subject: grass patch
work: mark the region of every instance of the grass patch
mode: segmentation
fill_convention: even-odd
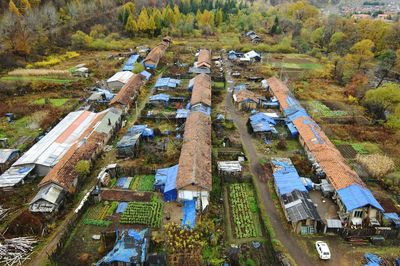
[[[25,82],[40,81],[46,82],[57,83],[63,84],[72,82],[74,80],[70,79],[60,79],[55,77],[51,77],[33,76],[6,76],[0,78],[1,81],[21,81]]]
[[[278,68],[290,69],[303,70],[310,70],[319,69],[323,67],[320,64],[316,63],[297,63],[279,62],[275,62],[271,64],[267,64],[271,66],[271,67]]]
[[[225,87],[225,83],[223,82],[214,82],[213,85],[214,88],[217,89],[224,89]]]
[[[49,102],[52,106],[57,107],[63,106],[67,101],[68,103],[68,99],[64,98],[57,98],[55,99],[48,99],[48,104]],[[33,104],[39,105],[43,105],[46,104],[46,99],[44,98],[40,98],[35,100],[34,99]]]
[[[336,145],[351,145],[352,147],[357,153],[365,155],[369,154],[382,153],[381,149],[380,149],[378,144],[369,142],[352,142],[340,140],[332,140],[332,142]]]
[[[310,111],[314,117],[339,117],[347,115],[347,111],[337,110],[334,111],[332,110],[324,104],[318,101],[310,101],[308,104]]]

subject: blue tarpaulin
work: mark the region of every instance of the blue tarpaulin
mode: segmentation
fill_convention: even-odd
[[[347,211],[351,212],[352,210],[364,207],[370,205],[379,210],[384,211],[381,205],[377,201],[372,194],[370,190],[357,184],[353,184],[345,188],[339,189],[337,192],[341,201],[345,206]]]
[[[120,177],[117,181],[116,185],[114,186],[119,187],[120,187],[120,188],[124,186],[125,182],[127,181],[127,177]]]
[[[182,225],[180,226],[185,227],[194,228],[195,224],[196,214],[196,201],[194,200],[187,200],[183,202],[183,216]]]
[[[111,251],[99,261],[96,264],[96,266],[105,265],[111,265],[119,263],[127,263],[136,265],[137,264],[141,265],[145,262],[146,254],[147,238],[146,240],[145,235],[149,229],[145,229],[139,232],[129,228],[128,232],[123,232],[120,239],[116,243]]]
[[[172,88],[176,88],[181,82],[180,80],[167,77],[163,77],[165,78],[159,78],[156,83],[155,86],[155,88],[166,87]]]
[[[400,228],[400,216],[396,213],[384,213],[384,219],[385,219],[393,223],[396,228]]]
[[[286,122],[286,125],[292,137],[298,137],[299,133],[298,131],[292,122],[288,122],[287,124]]]
[[[141,72],[139,73],[147,79],[145,80],[149,80],[151,76],[151,73],[145,70],[144,70]]]
[[[128,203],[126,202],[119,202],[118,205],[116,212],[117,213],[122,213],[127,209],[128,205]]]
[[[252,125],[253,132],[271,132],[272,130],[272,126],[270,125],[275,125],[276,123],[276,121],[272,118],[263,113],[257,113],[249,117],[251,127]]]
[[[147,127],[147,125],[135,125],[128,129],[128,134],[136,135],[137,134],[141,134],[141,136],[146,137],[154,137],[154,133],[153,129]]]
[[[273,173],[275,184],[277,188],[279,196],[291,192],[297,190],[307,192],[306,188],[302,182],[300,177],[297,171],[289,159],[282,159],[276,158],[271,160],[271,162],[275,168]]]
[[[379,266],[382,261],[382,259],[378,256],[374,254],[370,253],[366,253],[365,252],[364,257],[367,262],[367,263],[363,265],[367,266]]]
[[[175,201],[177,197],[176,184],[176,180],[178,169],[178,165],[174,165],[174,166],[167,168],[159,169],[156,171],[155,180],[155,187],[163,191],[165,201]]]
[[[125,71],[132,71],[134,69],[134,65],[137,61],[139,57],[139,55],[135,54],[131,56],[130,56],[124,66],[122,70]]]

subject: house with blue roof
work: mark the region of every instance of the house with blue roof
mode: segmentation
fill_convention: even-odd
[[[268,136],[269,137],[273,135],[278,134],[277,130],[273,127],[275,126],[277,122],[271,117],[265,113],[259,112],[250,116],[248,121],[248,125],[249,125],[252,132],[254,134],[260,137],[264,137]]]
[[[159,190],[163,193],[164,201],[168,202],[171,201],[176,201],[177,197],[176,183],[176,179],[179,165],[174,165],[174,166],[166,168],[159,169],[156,171],[155,180],[155,188]]]

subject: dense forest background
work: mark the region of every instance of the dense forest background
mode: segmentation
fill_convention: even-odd
[[[304,53],[319,59],[324,68],[314,72],[314,77],[333,80],[339,85],[344,87],[350,101],[362,101],[377,119],[387,119],[386,126],[400,128],[400,90],[397,81],[400,71],[400,25],[397,14],[390,22],[377,19],[366,19],[356,20],[350,16],[324,15],[319,8],[306,1],[286,2],[280,4],[262,1],[218,0],[137,0],[133,1],[81,0],[68,1],[64,0],[45,1],[37,0],[3,0],[1,4],[2,12],[0,19],[0,60],[3,70],[18,67],[24,67],[29,63],[47,56],[69,50],[121,50],[132,48],[129,41],[133,38],[149,38],[161,35],[169,35],[173,37],[202,37],[221,36],[225,33],[242,33],[251,30],[263,35],[265,40],[256,46],[232,40],[227,48],[245,51],[254,49],[259,52]],[[367,93],[370,88],[378,89]]]

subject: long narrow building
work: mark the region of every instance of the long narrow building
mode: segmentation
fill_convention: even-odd
[[[77,111],[70,113],[63,119],[48,133],[19,158],[11,167],[0,176],[0,188],[12,187],[19,184],[23,183],[25,178],[30,175],[45,176],[58,162],[65,154],[71,146],[75,144],[85,131],[96,118],[98,114],[87,111]]]
[[[298,131],[300,143],[304,148],[310,161],[316,164],[317,170],[321,170],[321,176],[325,176],[328,181],[334,187],[336,200],[340,210],[339,216],[349,225],[353,224],[358,225],[364,221],[374,219],[380,220],[381,214],[384,210],[360,178],[356,172],[352,170],[336,147],[329,139],[315,121],[308,115],[306,111],[295,98],[284,83],[275,77],[268,79],[268,86],[270,93],[276,97],[279,102],[281,110]]]

